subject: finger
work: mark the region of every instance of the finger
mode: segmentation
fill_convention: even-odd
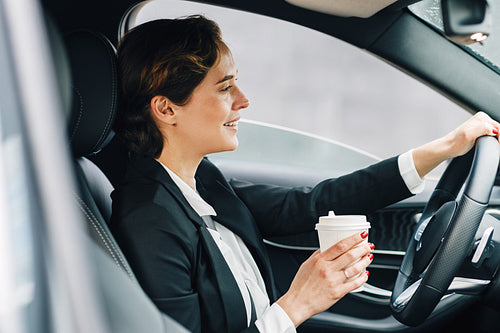
[[[493,136],[495,136],[499,137],[500,127],[500,123],[496,122],[497,121],[492,121],[492,128],[491,132]]]
[[[368,255],[374,249],[374,245],[371,243],[366,243],[355,247],[347,252],[343,254],[334,260],[335,267],[341,269],[349,266],[353,263]]]
[[[475,119],[479,120],[480,123],[483,124],[483,130],[482,134],[487,135],[494,136],[498,136],[500,128],[500,123],[499,123],[491,118],[490,116],[485,113],[481,111],[478,111],[474,117]]]
[[[373,254],[370,253],[358,261],[342,270],[343,271],[347,281],[357,276],[366,270],[367,266],[372,262],[373,258]]]
[[[485,135],[494,136],[498,136],[499,132],[499,127],[495,124],[491,123],[487,123],[485,127]]]
[[[369,275],[369,271],[362,272],[359,276],[354,279],[347,281],[344,285],[349,289],[349,293],[350,292],[361,287],[363,284],[367,282]]]
[[[321,253],[321,249],[318,249],[309,257],[312,258],[320,254]]]
[[[368,237],[368,233],[364,231],[365,232],[354,234],[336,243],[329,248],[325,251],[320,254],[326,260],[333,260],[337,258],[351,249],[364,241],[366,241]]]

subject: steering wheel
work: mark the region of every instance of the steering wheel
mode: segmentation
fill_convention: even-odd
[[[431,313],[448,290],[459,270],[474,248],[475,236],[487,207],[498,168],[500,148],[497,138],[489,136],[484,136],[477,139],[475,148],[465,155],[452,160],[435,189],[422,214],[414,234],[411,239],[398,274],[391,298],[391,309],[394,317],[404,324],[414,326],[421,324]],[[457,198],[466,178],[467,180],[463,193]]]

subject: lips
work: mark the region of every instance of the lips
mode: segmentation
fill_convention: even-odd
[[[226,123],[222,126],[234,127],[232,126],[237,126],[238,122],[239,121],[234,121]]]
[[[240,119],[239,117],[237,118],[232,120],[228,122],[223,124],[223,126],[230,127],[232,127],[237,126]]]

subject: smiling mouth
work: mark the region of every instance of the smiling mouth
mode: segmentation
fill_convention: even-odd
[[[238,125],[238,121],[233,121],[231,122],[225,123],[223,126],[231,127],[236,126]]]

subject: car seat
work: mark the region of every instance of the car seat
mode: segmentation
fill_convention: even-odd
[[[78,190],[75,194],[75,200],[87,224],[91,241],[89,243],[90,251],[96,267],[96,287],[100,290],[106,318],[112,332],[187,332],[184,328],[172,319],[159,311],[139,285],[126,259],[118,246],[107,225],[111,212],[111,202],[110,193],[114,188],[98,167],[85,157],[93,154],[101,149],[109,140],[112,135],[111,127],[117,107],[118,93],[115,50],[112,44],[102,35],[88,31],[76,31],[65,36],[65,46],[71,69],[72,95],[72,103],[67,107],[68,133],[71,149],[74,156],[75,172]],[[64,60],[58,66],[64,66]]]
[[[80,192],[75,195],[78,206],[87,219],[90,233],[92,237],[127,275],[135,282],[137,282],[133,273],[118,245],[114,239],[107,225],[111,214],[111,193],[114,188],[98,167],[85,157],[96,153],[103,147],[112,135],[111,128],[117,107],[117,96],[118,92],[115,50],[112,45],[104,36],[88,31],[75,31],[65,37],[66,46],[71,66],[73,100],[68,125],[68,133],[71,147],[75,160],[75,170]]]

